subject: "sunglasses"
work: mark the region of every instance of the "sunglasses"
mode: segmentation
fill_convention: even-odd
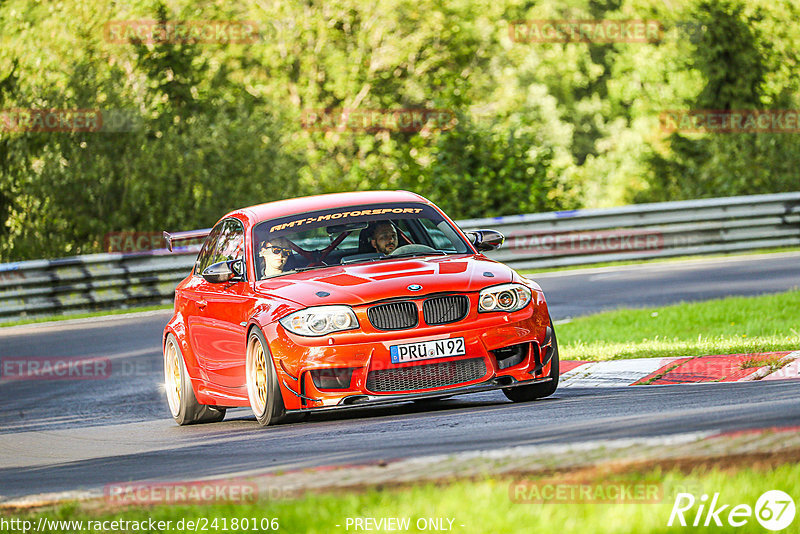
[[[287,256],[291,254],[291,249],[275,246],[271,246],[273,247],[266,247],[267,250],[271,250],[272,253],[276,255],[280,254],[285,255]]]

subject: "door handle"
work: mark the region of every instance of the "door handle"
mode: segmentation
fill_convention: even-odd
[[[206,307],[207,305],[207,301],[202,299],[198,301],[197,302],[198,307],[202,309]]]

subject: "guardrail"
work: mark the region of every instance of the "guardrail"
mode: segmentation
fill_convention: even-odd
[[[608,209],[578,210],[466,220],[457,222],[462,229],[493,228],[505,234],[506,240],[504,247],[489,256],[519,269],[538,269],[617,261],[721,253],[800,245],[800,192],[632,205]]]
[[[105,309],[135,307],[146,305],[166,304],[172,301],[176,284],[186,276],[197,254],[198,246],[191,250],[183,250],[173,254],[155,250],[152,254],[127,254],[113,253],[88,255],[52,260],[39,260],[0,264],[0,322],[70,311],[88,311]]]
[[[493,228],[506,234],[506,245],[488,256],[520,269],[537,269],[625,260],[633,260],[742,251],[771,247],[800,246],[800,192],[635,205],[609,209],[577,210],[457,221],[461,229]],[[98,254],[51,260],[39,260],[0,264],[0,322],[68,311],[84,311],[171,303],[176,284],[189,273],[198,250],[197,246],[178,249],[173,253],[157,250],[147,254]]]

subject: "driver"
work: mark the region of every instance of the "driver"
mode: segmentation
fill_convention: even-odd
[[[396,249],[398,244],[398,238],[396,230],[391,222],[387,221],[383,221],[376,224],[373,230],[370,240],[370,244],[374,247],[377,252],[388,255]]]
[[[278,274],[282,272],[288,258],[291,253],[289,241],[281,237],[263,241],[260,246],[259,255],[264,260],[264,267],[263,276],[270,276]]]

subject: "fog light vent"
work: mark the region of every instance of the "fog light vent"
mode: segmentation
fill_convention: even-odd
[[[354,368],[330,368],[326,369],[319,369],[310,371],[313,383],[320,390],[338,390],[349,389]]]
[[[530,343],[523,343],[491,351],[496,358],[498,369],[502,370],[511,367],[520,363],[524,360],[528,353]]]

